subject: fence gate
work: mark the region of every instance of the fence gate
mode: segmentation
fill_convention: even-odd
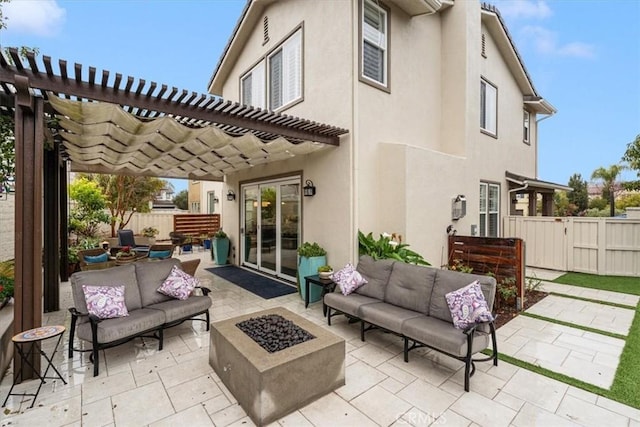
[[[505,236],[516,237],[524,240],[527,244],[526,259],[526,266],[564,271],[568,271],[568,239],[567,237],[568,219],[564,218],[542,217],[515,217],[511,216],[504,219],[505,223],[503,228]]]

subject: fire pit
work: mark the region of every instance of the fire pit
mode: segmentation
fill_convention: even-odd
[[[257,425],[266,425],[307,404],[345,384],[344,376],[345,343],[343,339],[284,308],[279,307],[218,322],[211,324],[209,363],[246,412]],[[239,324],[260,337],[258,341],[269,343],[274,347],[284,347],[271,352],[263,347],[240,328]],[[282,341],[291,344],[286,347],[273,340],[273,335],[282,336]],[[267,326],[266,331],[254,333],[260,324]],[[305,341],[296,337],[306,337],[305,333],[312,337]],[[284,321],[283,328],[278,328],[278,322]]]

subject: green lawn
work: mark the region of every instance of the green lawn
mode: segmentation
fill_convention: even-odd
[[[613,384],[610,390],[594,389],[589,390],[627,405],[640,409],[640,395],[638,388],[640,377],[640,304],[638,304],[633,322],[630,329],[620,360]],[[636,295],[640,295],[640,279],[631,277],[609,276],[601,276],[578,273],[567,273],[553,281],[555,282],[589,288],[619,292]],[[577,387],[582,385],[574,382]],[[591,389],[583,386],[582,388]]]
[[[640,295],[640,279],[636,277],[608,276],[600,276],[582,273],[569,272],[552,281],[563,284],[568,284],[583,287],[624,293],[636,295]]]

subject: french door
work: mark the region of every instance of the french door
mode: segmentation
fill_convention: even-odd
[[[248,184],[241,187],[242,207],[241,250],[242,264],[288,280],[295,281],[297,265],[297,250],[301,233],[300,226],[300,178],[294,179],[287,179]]]

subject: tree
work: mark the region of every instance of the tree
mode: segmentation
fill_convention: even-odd
[[[621,159],[626,163],[629,168],[636,171],[639,178],[640,178],[640,134],[636,136],[635,140],[627,145],[627,150]],[[633,181],[624,183],[624,187],[629,190],[640,190],[640,180]]]
[[[627,194],[620,197],[616,202],[616,209],[624,210],[629,207],[640,207],[640,194],[636,193],[632,194]]]
[[[164,188],[172,186],[166,181],[153,177],[118,175],[88,174],[83,176],[92,181],[96,182],[104,195],[106,202],[106,206],[110,213],[110,217],[111,233],[112,237],[116,237],[116,229],[122,229],[126,227],[135,212],[150,212],[150,204],[154,199],[156,194]]]
[[[110,217],[105,213],[106,201],[97,183],[84,178],[80,178],[71,183],[69,190],[70,198],[75,202],[75,206],[70,210],[69,225],[69,230],[82,237],[96,237],[100,223],[109,223]]]
[[[174,196],[174,200],[173,201],[175,205],[178,209],[184,210],[188,210],[188,191],[186,190],[182,190]]]
[[[602,180],[603,184],[602,194],[602,198],[609,201],[611,216],[615,216],[615,187],[616,181],[619,175],[624,168],[624,166],[622,165],[613,164],[608,168],[600,167],[593,172],[591,178],[592,180],[597,179]]]
[[[0,118],[0,192],[9,192],[9,184],[15,175],[15,147],[13,129],[13,121],[10,117],[2,115]]]
[[[577,212],[572,213],[582,212],[588,208],[589,201],[588,196],[588,188],[586,180],[582,179],[581,174],[577,173],[571,176],[568,182],[568,186],[569,186],[574,190],[567,193],[567,198],[570,204],[575,205]]]

